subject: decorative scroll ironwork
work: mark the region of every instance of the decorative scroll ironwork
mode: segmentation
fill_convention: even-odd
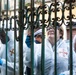
[[[64,25],[67,25],[66,22],[69,22],[70,19],[72,19],[76,20],[76,15],[74,9],[75,11],[76,7],[75,4],[71,4],[72,6],[72,8],[71,8],[70,7],[68,4],[60,2],[55,2],[57,3],[52,2],[52,4],[51,2],[49,6],[48,3],[43,6],[41,5],[37,7],[34,7],[34,25],[35,27],[42,26],[42,17],[41,19],[42,13],[42,9],[46,10],[45,11],[44,15],[45,13],[45,17],[47,14],[47,16],[44,21],[44,22],[46,26],[51,24],[51,22],[53,22],[55,20],[61,22],[61,24],[64,23]],[[31,7],[25,6],[24,10],[23,8],[24,16],[24,24],[23,22],[24,29],[27,29],[31,24],[31,18],[30,20],[31,16],[31,9],[32,11]],[[2,26],[1,24],[2,28],[4,25],[3,25],[5,20],[7,20],[7,18],[10,22],[10,28],[7,29],[11,29],[12,27],[12,19],[14,19],[18,24],[19,25],[20,24],[18,20],[18,15],[16,16],[6,17],[5,15],[4,19],[1,15],[0,17],[0,21],[2,21]],[[70,10],[71,9],[72,12],[72,16],[70,16],[69,12]],[[57,17],[54,16],[55,11],[57,13]],[[55,10],[55,6],[56,4],[56,8]]]
[[[20,39],[17,35],[17,29],[19,32],[22,32],[22,34],[20,33],[20,36],[23,35],[23,30],[27,30],[31,24],[35,25],[34,26],[34,28],[36,28],[40,26],[41,28],[44,24],[44,27],[42,28],[43,30],[45,26],[46,27],[53,24],[51,23],[55,21],[60,22],[61,26],[63,24],[67,26],[68,24],[71,26],[69,26],[71,30],[73,23],[72,25],[72,21],[71,23],[69,22],[73,20],[76,21],[76,14],[75,14],[76,12],[73,10],[76,10],[76,6],[74,2],[76,0],[70,0],[72,1],[66,0],[68,1],[60,2],[61,1],[55,2],[45,3],[45,5],[43,4],[41,4],[36,7],[31,8],[30,6],[25,6],[23,9],[21,5],[21,10],[20,8],[18,12],[19,14],[19,15],[9,16],[8,13],[9,11],[8,10],[1,12],[0,10],[0,28],[4,28],[6,31],[9,30],[7,31],[11,30],[15,31],[15,39],[18,41]],[[33,15],[34,23],[31,23],[32,22],[31,19],[32,18],[31,14]],[[71,39],[70,49],[73,50],[71,49],[72,47],[72,41]],[[19,47],[21,47],[19,48],[23,50],[21,43]],[[22,40],[23,40],[21,36],[21,41],[19,41],[23,43]],[[43,14],[45,15],[44,20],[43,18]],[[20,52],[22,52],[21,54],[23,53],[20,49]],[[72,30],[70,33],[72,34]],[[71,36],[73,35],[70,36],[72,40],[72,38]],[[16,10],[13,11],[16,12]],[[21,70],[22,74],[23,74],[23,73]],[[16,23],[15,25],[13,24]],[[43,10],[44,8],[44,12]],[[33,9],[33,13],[32,11]],[[21,20],[20,18],[21,16]],[[6,24],[7,23],[9,24]]]
[[[74,10],[76,10],[76,7],[74,3],[71,4],[71,8],[70,6],[69,4],[66,4],[66,0],[64,3],[60,2],[55,2],[57,3],[53,2],[49,3],[51,4],[46,3],[43,7],[42,5],[43,4],[41,4],[36,7],[34,7],[34,15],[33,13],[34,17],[34,27],[42,26],[42,25],[43,21],[45,25],[46,26],[47,26],[51,25],[54,20],[60,22],[61,24],[62,26],[62,24],[67,25],[69,24],[70,20],[71,19],[76,20],[76,15]],[[10,26],[8,26],[10,27],[6,29],[8,30],[12,29],[13,31],[14,29],[18,30],[21,23],[20,23],[18,19],[19,19],[19,16],[17,15],[9,17],[5,15],[7,14],[3,12],[1,13],[2,15],[0,17],[0,24],[1,22],[0,27],[3,28],[4,28],[4,23],[5,25],[4,21],[5,23],[7,19],[9,22],[8,22]],[[29,26],[31,26],[31,10],[32,10],[30,6],[25,6],[25,8],[21,11],[24,12],[24,23],[22,23],[23,25],[22,24],[23,28],[24,29],[28,29]],[[42,19],[41,15],[42,17],[42,9],[44,9],[44,13],[46,17],[45,17],[44,21]],[[16,22],[16,26],[13,26],[13,22]],[[71,17],[70,15],[70,9],[71,9],[72,15]],[[54,16],[54,15],[56,11],[57,17]],[[56,8],[55,10],[55,6],[56,4]],[[17,35],[16,35],[16,39],[17,39]],[[17,32],[15,32],[16,34],[17,34]]]

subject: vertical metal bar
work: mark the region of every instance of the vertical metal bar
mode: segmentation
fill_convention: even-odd
[[[17,29],[14,29],[14,75],[17,75],[15,74],[16,64],[16,43],[15,39],[16,35],[15,37],[16,34],[15,33],[16,31],[15,30]],[[16,0],[14,0],[14,17],[16,16]],[[16,22],[14,18],[14,21],[14,28],[16,28]]]
[[[73,58],[72,53],[73,55],[72,50],[72,6],[71,1],[73,0],[70,0],[70,4],[69,5],[70,9],[69,9],[70,21],[70,75],[73,75],[73,66],[72,65],[73,63],[72,56]]]
[[[6,37],[8,33],[7,27],[8,29],[8,18],[7,20],[8,16],[8,0],[7,1],[6,12],[6,22],[5,20],[6,24]],[[7,36],[6,38],[6,75],[7,75],[7,63],[8,57],[7,59],[7,54],[8,50],[7,52],[8,47],[7,42]]]
[[[25,0],[23,0],[23,4],[22,2],[23,5],[22,6],[24,10],[25,4]]]
[[[45,14],[44,9],[45,11],[45,5],[44,7],[45,3],[45,0],[42,0],[42,37],[43,35],[42,40],[42,44],[41,57],[41,75],[45,75],[45,47],[44,49],[45,45],[44,41],[45,35]]]
[[[57,42],[56,44],[57,38],[57,28],[56,23],[57,19],[56,21],[57,13],[57,9],[56,11],[57,7],[56,0],[55,1],[55,24],[54,22],[55,26],[55,63],[54,61],[55,65],[55,75],[57,75]]]
[[[20,22],[19,27],[19,75],[23,75],[23,22],[24,24],[23,19],[23,7],[22,6],[23,0],[19,0],[19,24]]]
[[[2,9],[1,4],[2,0],[0,0],[0,20],[1,18],[1,7]],[[0,21],[0,28],[1,26],[1,19]]]
[[[24,8],[25,8],[25,0],[23,0],[23,3],[22,4],[23,4],[22,7],[23,7],[23,24],[24,24]],[[25,71],[24,71],[25,65],[23,61],[23,75],[24,75]],[[24,35],[23,35],[23,39],[26,39],[24,38]],[[24,34],[24,30],[23,30],[23,34]],[[24,25],[23,25],[24,26]],[[24,28],[24,27],[23,27]],[[23,41],[24,41],[24,40]],[[23,57],[24,58],[24,57]]]
[[[34,75],[34,0],[31,0],[31,28],[32,32],[31,35],[32,33],[31,40],[31,68],[32,66],[31,71],[31,75]]]
[[[1,15],[1,0],[0,1],[0,17]]]

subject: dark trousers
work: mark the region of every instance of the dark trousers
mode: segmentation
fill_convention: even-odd
[[[27,75],[31,75],[31,68],[27,67],[26,66],[26,71]]]

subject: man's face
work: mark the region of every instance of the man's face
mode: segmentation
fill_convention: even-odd
[[[41,42],[42,42],[42,36],[41,35],[37,35],[35,38],[36,41]]]
[[[55,38],[55,29],[56,28],[51,27],[47,28],[47,34],[50,39],[53,38]],[[57,39],[61,38],[60,37],[60,34],[58,29],[56,30],[57,34]]]
[[[55,31],[53,27],[52,28],[51,26],[47,28],[47,34],[49,38],[54,38]]]

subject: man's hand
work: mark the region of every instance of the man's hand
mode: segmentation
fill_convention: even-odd
[[[27,34],[25,42],[28,48],[29,47],[30,49],[31,45],[31,36],[28,36]]]

